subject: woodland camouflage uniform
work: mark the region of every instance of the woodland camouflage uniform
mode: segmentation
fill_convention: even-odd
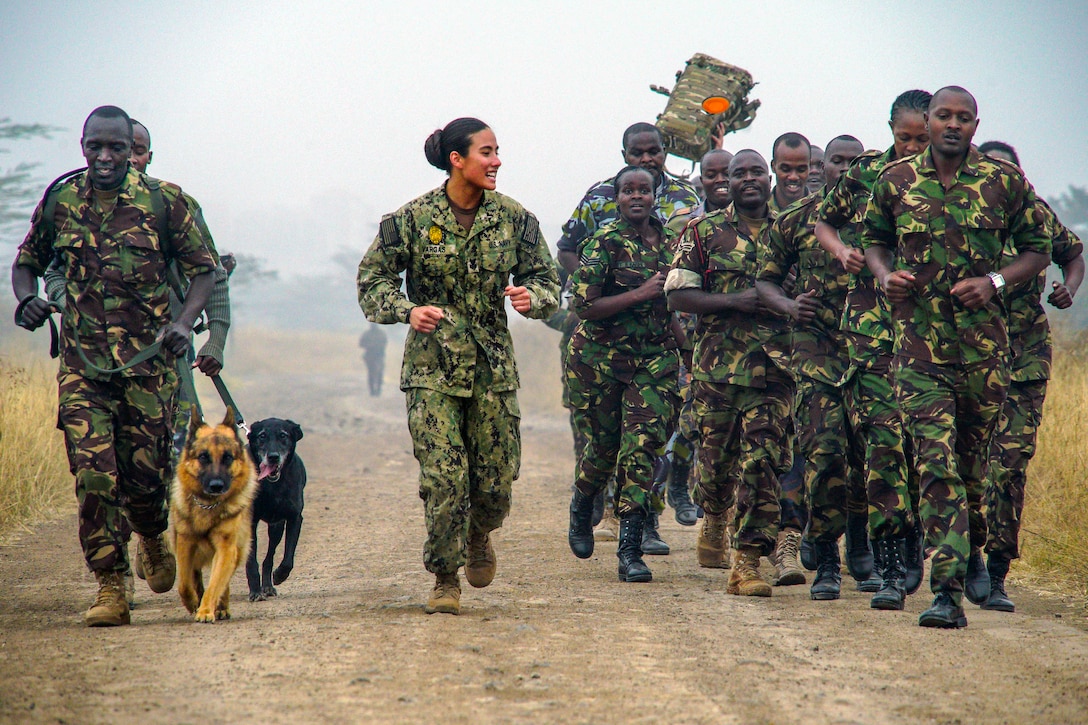
[[[856,275],[850,275],[839,326],[847,348],[846,353],[857,370],[844,386],[843,394],[856,437],[864,443],[863,459],[869,514],[869,527],[871,538],[902,538],[911,524],[918,500],[917,477],[908,471],[909,444],[905,437],[891,378],[893,336],[890,309],[870,270],[866,266]],[[872,186],[882,170],[894,157],[894,147],[884,152],[867,151],[858,157],[825,197],[819,208],[818,218],[839,230],[842,241],[850,247],[860,248],[861,223]]]
[[[588,190],[570,218],[562,227],[562,236],[557,244],[558,251],[568,251],[578,253],[582,244],[591,237],[603,226],[618,219],[619,213],[615,200],[614,178],[597,183]],[[662,172],[660,182],[655,190],[654,213],[663,224],[675,215],[683,213],[699,205],[700,201],[694,189],[687,182]]]
[[[792,329],[789,368],[797,378],[797,392],[794,409],[799,449],[804,461],[804,488],[809,498],[809,538],[813,541],[837,541],[845,531],[848,502],[866,510],[866,496],[863,474],[865,447],[849,416],[848,383],[856,371],[849,357],[844,334],[838,329],[850,276],[839,262],[821,248],[814,234],[822,190],[792,204],[779,215],[770,229],[764,255],[760,257],[758,279],[782,286],[791,267],[797,268],[793,296],[814,291],[818,306],[815,318],[805,325],[795,323]]]
[[[772,362],[765,346],[779,321],[747,313],[726,311],[718,313],[699,315],[695,333],[693,359],[694,416],[699,428],[699,446],[696,463],[697,479],[694,498],[710,515],[723,516],[735,502],[736,507],[734,547],[757,547],[764,556],[774,551],[780,518],[779,479],[783,459],[789,455],[784,449],[794,386],[788,375]],[[689,224],[678,244],[677,257],[666,283],[666,292],[697,288],[710,293],[739,293],[754,288],[760,247],[767,227],[753,240],[733,204]]]
[[[1006,400],[990,450],[990,470],[986,492],[987,532],[986,552],[1007,559],[1018,558],[1020,521],[1024,503],[1027,467],[1036,450],[1036,439],[1042,416],[1042,408],[1051,371],[1052,343],[1049,324],[1041,300],[1046,280],[1045,270],[1031,280],[1008,290],[1005,299],[1012,356],[1011,379]],[[1052,240],[1052,261],[1063,267],[1083,253],[1082,241],[1058,220],[1045,202],[1040,199],[1040,204],[1046,216],[1047,228]],[[1015,249],[1005,248],[1006,263],[1015,256]]]
[[[675,425],[679,403],[677,343],[671,329],[672,318],[663,295],[652,300],[635,304],[603,320],[582,320],[570,338],[567,368],[568,389],[578,428],[588,439],[574,486],[590,498],[604,488],[614,471],[616,484],[615,514],[620,517],[640,511],[660,510],[664,504],[651,495],[655,458],[662,454]],[[582,247],[579,266],[573,275],[572,310],[581,311],[597,300],[636,289],[658,272],[667,272],[673,258],[674,235],[653,217],[650,222],[659,228],[660,242],[651,248],[623,218],[602,226]]]
[[[16,263],[42,275],[57,256],[65,279],[60,346],[58,427],[63,430],[79,503],[79,535],[88,567],[97,572],[123,571],[127,565],[123,534],[126,516],[135,532],[153,538],[167,529],[167,474],[170,463],[170,443],[177,377],[173,358],[165,351],[118,373],[106,374],[87,368],[79,350],[96,366],[108,370],[126,365],[140,352],[154,344],[158,333],[171,321],[165,249],[186,278],[214,271],[217,263],[179,188],[161,181],[170,236],[168,245],[160,236],[147,177],[130,167],[117,195],[115,209],[102,213],[87,174],[79,174],[60,185],[53,222],[54,240],[41,220],[43,204],[35,211],[30,231],[19,249]]]
[[[465,563],[465,542],[471,526],[483,534],[499,527],[509,511],[512,484],[520,469],[520,414],[515,392],[519,384],[503,293],[512,276],[513,285],[527,287],[531,298],[530,318],[546,318],[557,309],[558,280],[536,218],[511,198],[485,190],[472,229],[467,232],[458,224],[441,186],[383,217],[377,236],[358,267],[358,301],[370,321],[384,324],[407,323],[412,307],[434,304],[446,314],[431,334],[408,331],[399,386],[406,394],[409,427],[420,468],[420,495],[424,502],[428,536],[423,550],[426,570],[440,575],[453,574]],[[407,298],[401,290],[401,273],[406,273]]]
[[[997,295],[980,309],[970,310],[951,295],[951,288],[963,278],[983,276],[999,268],[1005,243],[1012,243],[1019,252],[1051,253],[1051,245],[1033,190],[1016,166],[982,157],[971,147],[951,189],[943,189],[928,148],[921,154],[888,164],[876,182],[866,211],[863,247],[882,246],[895,252],[895,269],[909,270],[916,279],[914,297],[893,307],[896,392],[907,430],[914,442],[921,489],[920,510],[928,546],[932,547],[931,590],[949,594],[956,606],[960,605],[970,549],[986,544],[986,525],[981,508],[990,443],[1004,402],[1009,381],[1009,344],[1002,303]]]

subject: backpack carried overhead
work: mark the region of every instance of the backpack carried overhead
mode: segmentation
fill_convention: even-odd
[[[670,90],[653,84],[650,89],[669,97],[665,110],[657,116],[656,126],[661,132],[665,149],[670,154],[696,162],[712,147],[712,134],[719,123],[723,124],[726,134],[748,127],[752,122],[760,105],[760,100],[749,101],[747,96],[756,83],[747,70],[728,64],[702,53],[696,53],[676,75],[676,85]]]

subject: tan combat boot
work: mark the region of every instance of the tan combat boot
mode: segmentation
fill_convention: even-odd
[[[123,573],[118,571],[94,572],[100,586],[95,601],[85,614],[85,624],[89,627],[130,625],[130,612],[124,593]]]
[[[801,540],[801,532],[793,530],[781,530],[778,535],[775,550],[772,555],[775,571],[774,586],[780,586],[806,584],[806,578],[799,559],[799,551]]]
[[[438,613],[459,614],[460,608],[459,602],[461,590],[458,576],[456,572],[452,574],[437,574],[435,586],[425,607],[425,612],[429,614]]]
[[[700,529],[696,545],[697,561],[700,566],[708,568],[730,568],[726,554],[730,544],[726,539],[726,516],[712,514],[708,511],[704,511],[703,523]]]
[[[466,578],[470,585],[477,588],[486,587],[493,581],[496,571],[497,560],[488,533],[478,533],[474,532],[469,535],[467,543],[467,561],[465,567]]]
[[[619,521],[615,516],[614,512],[611,508],[606,506],[602,519],[593,532],[594,541],[617,541],[619,536]]]
[[[156,593],[164,593],[170,591],[174,584],[176,573],[176,565],[174,556],[167,546],[164,533],[153,537],[145,537],[138,534],[138,541],[136,565],[136,574],[142,579],[146,579],[151,590]]]
[[[758,548],[745,546],[734,550],[733,568],[726,589],[726,593],[743,596],[771,597],[772,589],[767,582],[763,580],[758,571],[760,556]]]

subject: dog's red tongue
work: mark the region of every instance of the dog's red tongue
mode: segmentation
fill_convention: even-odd
[[[262,462],[259,467],[259,473],[258,478],[261,479],[267,478],[267,477],[276,473],[277,469],[278,468],[266,462]]]

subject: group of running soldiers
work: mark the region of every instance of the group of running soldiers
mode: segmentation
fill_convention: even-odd
[[[727,593],[770,597],[773,585],[805,584],[805,569],[815,572],[810,597],[827,601],[840,597],[840,539],[845,538],[846,567],[875,609],[900,610],[922,583],[924,559],[930,556],[933,605],[920,615],[920,626],[966,627],[962,596],[986,609],[1012,612],[1004,581],[1017,550],[1027,465],[1033,454],[1050,365],[1051,340],[1041,300],[1047,265],[1056,262],[1064,275],[1047,299],[1054,307],[1069,307],[1083,277],[1082,244],[1035,194],[1012,147],[1001,142],[972,145],[979,118],[974,97],[962,87],[948,86],[933,94],[913,89],[894,99],[889,122],[894,144],[885,151],[869,151],[852,135],[837,135],[821,150],[799,133],[784,133],[773,144],[770,164],[755,150],[712,149],[700,162],[701,199],[692,186],[666,173],[661,135],[652,124],[634,124],[623,133],[624,170],[589,189],[565,227],[557,250],[568,303],[548,323],[563,330],[564,404],[570,409],[577,464],[570,510],[569,546],[580,559],[592,556],[595,540],[616,539],[621,581],[650,581],[643,554],[669,554],[657,530],[666,498],[681,525],[701,523],[696,549],[700,566],[730,568]],[[774,564],[770,583],[758,572],[762,555]],[[694,468],[693,504],[687,483]]]

